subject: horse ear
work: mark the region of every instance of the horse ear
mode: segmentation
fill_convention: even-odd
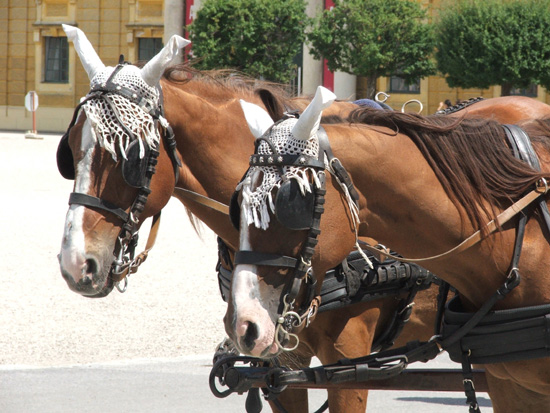
[[[270,90],[266,89],[259,89],[256,93],[258,94],[267,110],[268,113],[273,121],[275,122],[281,119],[284,115],[285,110],[283,105],[280,101]]]
[[[240,102],[242,108],[247,122],[250,129],[253,135],[257,138],[261,137],[274,123],[273,119],[270,116],[264,109],[254,104],[245,101],[241,99]]]
[[[73,42],[75,49],[90,80],[100,71],[104,69],[105,67],[95,50],[87,38],[83,31],[76,27],[64,24],[61,25],[66,34],[68,39]]]
[[[145,82],[150,86],[156,86],[158,83],[166,67],[172,63],[176,56],[180,53],[180,49],[184,48],[192,42],[177,35],[173,35],[161,51],[150,60],[141,70],[141,74]]]
[[[336,98],[336,95],[329,90],[321,86],[319,86],[313,99],[311,102],[299,118],[292,130],[292,134],[296,139],[307,140],[314,135],[318,128],[320,123],[322,112],[324,109],[331,105]]]

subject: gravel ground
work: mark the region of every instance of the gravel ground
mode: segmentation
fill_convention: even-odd
[[[0,223],[0,278],[2,285],[0,292],[0,365],[57,366],[146,358],[168,358],[193,355],[212,355],[216,345],[224,336],[222,318],[226,307],[219,295],[215,272],[216,256],[216,242],[214,234],[204,226],[201,238],[193,230],[182,205],[173,198],[164,210],[157,243],[137,273],[131,276],[127,292],[122,294],[115,290],[108,297],[97,299],[84,298],[69,290],[60,273],[57,258],[59,252],[68,199],[73,183],[62,178],[57,171],[55,155],[60,135],[40,135],[44,139],[26,139],[22,133],[0,133],[0,185],[2,189]],[[142,247],[145,242],[150,223],[146,222],[140,233]]]

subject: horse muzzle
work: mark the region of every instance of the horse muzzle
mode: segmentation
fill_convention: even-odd
[[[58,256],[61,273],[71,290],[83,296],[94,298],[98,298],[106,296],[113,290],[114,286],[113,280],[109,273],[111,266],[102,266],[96,258],[91,256],[80,260],[66,260],[63,251]]]

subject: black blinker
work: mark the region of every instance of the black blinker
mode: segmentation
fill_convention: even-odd
[[[282,184],[277,193],[275,205],[275,213],[279,222],[286,227],[293,230],[305,230],[311,228],[313,223],[313,217],[315,201],[315,196],[313,192],[307,192],[303,196],[301,192],[298,183],[295,179],[291,179]]]
[[[230,200],[229,209],[229,214],[231,222],[235,229],[240,230],[240,207],[238,201],[239,194],[236,190],[232,196]]]
[[[145,175],[147,171],[147,161],[149,157],[149,152],[150,150],[147,144],[143,143],[145,154],[143,158],[139,157],[140,149],[140,142],[136,140],[130,144],[126,153],[127,159],[123,159],[122,164],[122,174],[125,181],[128,185],[137,188],[142,187],[145,180]]]
[[[75,178],[74,160],[72,152],[68,142],[69,132],[67,131],[63,136],[60,141],[57,150],[56,157],[58,169],[63,178],[70,180],[74,180]]]

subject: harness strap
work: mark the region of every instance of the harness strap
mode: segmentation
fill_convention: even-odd
[[[536,183],[536,188],[517,201],[500,214],[493,220],[486,224],[487,235],[491,234],[519,213],[526,207],[543,195],[547,193],[549,189],[548,185],[544,179],[542,179]],[[414,258],[392,257],[404,262],[419,263],[442,258],[454,253],[458,253],[464,251],[474,245],[482,239],[481,230],[478,230],[455,247],[441,254],[423,258]],[[391,257],[388,253],[379,250],[371,246],[364,248],[382,255],[386,257]]]
[[[119,282],[126,278],[127,275],[137,272],[139,266],[147,259],[149,251],[152,249],[155,244],[157,237],[158,231],[160,226],[160,222],[161,212],[160,212],[153,216],[151,226],[146,245],[144,250],[133,259],[131,263],[120,272],[116,273],[113,271],[112,275],[114,282]]]
[[[174,188],[173,196],[180,198],[184,198],[212,209],[222,213],[229,216],[229,206],[213,199],[193,191],[178,187]]]
[[[129,214],[122,209],[113,204],[109,202],[88,194],[72,192],[69,197],[69,205],[77,204],[103,210],[111,213],[120,218],[124,223],[128,222],[129,218]]]
[[[528,136],[523,129],[516,125],[502,125],[514,154],[516,158],[521,159],[526,162],[537,171],[541,171],[539,160]],[[541,215],[549,232],[550,232],[550,212],[545,199],[540,198],[539,205]]]
[[[276,155],[261,155],[255,154],[250,157],[250,166],[290,166],[309,167],[321,169],[324,169],[324,165],[323,161],[313,157],[305,155],[278,154]]]
[[[283,267],[288,268],[295,268],[298,263],[298,259],[292,257],[279,255],[279,254],[262,253],[253,251],[246,251],[242,250],[235,253],[234,263],[237,265],[242,264],[254,265],[269,266]]]
[[[346,187],[350,195],[357,205],[359,199],[359,195],[348,173],[341,163],[339,159],[335,157],[332,151],[326,130],[321,126],[320,126],[317,132],[317,136],[319,141],[320,151],[325,153],[327,161],[331,166],[333,171],[337,177]]]

